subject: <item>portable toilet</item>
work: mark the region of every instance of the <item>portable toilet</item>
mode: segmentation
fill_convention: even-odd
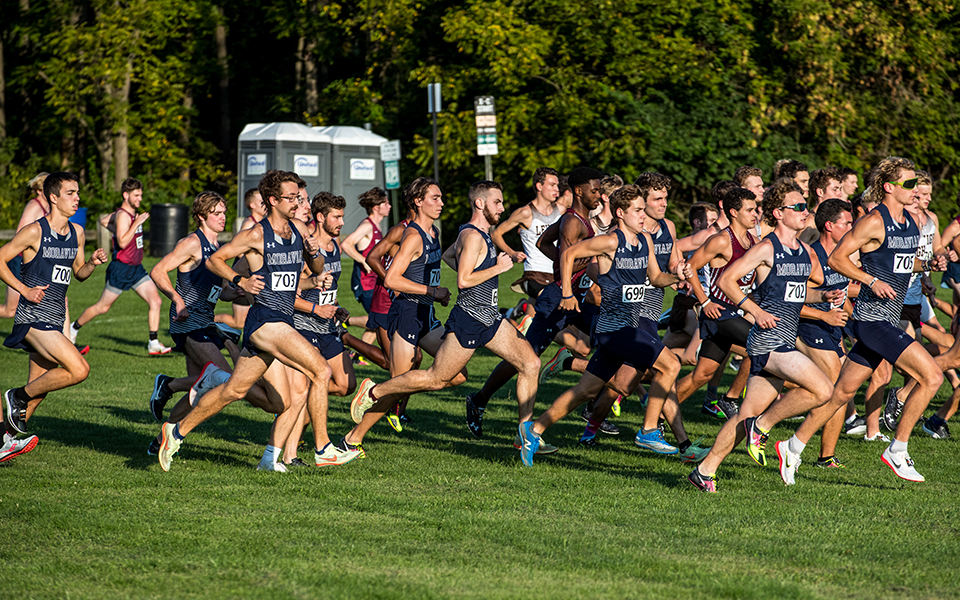
[[[343,233],[347,235],[354,230],[367,215],[366,210],[358,204],[358,196],[369,189],[376,187],[385,188],[383,168],[380,158],[380,145],[388,140],[384,137],[360,127],[348,126],[332,126],[324,128],[318,128],[331,142],[333,184],[330,190],[333,194],[343,196],[347,203],[344,218]],[[381,229],[385,232],[389,225],[388,221]]]
[[[258,123],[248,124],[239,135],[238,170],[238,223],[249,214],[242,201],[245,191],[257,186],[263,174],[272,169],[294,171],[307,182],[307,190],[311,197],[317,192],[330,189],[332,184],[331,169],[331,138],[322,132],[322,128],[314,128],[300,123],[279,122],[266,124]]]

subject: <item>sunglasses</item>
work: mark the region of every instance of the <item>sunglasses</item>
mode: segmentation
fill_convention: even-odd
[[[802,212],[808,209],[808,206],[806,202],[797,203],[792,205],[786,205],[779,207],[782,210],[786,209],[790,209],[798,212]]]
[[[915,188],[918,184],[918,178],[915,177],[904,181],[900,182],[893,181],[888,183],[899,186],[906,190],[911,190]]]

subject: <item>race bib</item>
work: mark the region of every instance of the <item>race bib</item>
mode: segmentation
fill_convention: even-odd
[[[337,289],[331,289],[333,290],[320,291],[319,296],[318,305],[332,305],[336,304],[337,300]]]
[[[218,302],[222,289],[220,286],[212,286],[209,294],[207,300],[209,302],[212,304],[216,304]]]
[[[895,254],[893,264],[893,272],[898,274],[913,273],[915,254]]]
[[[645,286],[641,284],[634,284],[630,285],[624,285],[622,288],[622,303],[635,303],[642,302],[644,297]]]
[[[429,282],[428,286],[434,287],[439,286],[441,281],[440,276],[440,269],[433,269],[430,271]]]
[[[72,271],[70,267],[59,265],[54,265],[51,277],[51,282],[56,284],[69,285],[71,281]]]
[[[801,303],[805,302],[806,282],[789,282],[785,282],[785,288],[784,301],[791,303]]]
[[[492,297],[491,302],[492,306],[498,306],[498,288],[494,288],[492,291]]]
[[[584,289],[590,288],[593,284],[592,280],[587,276],[583,275],[580,280],[579,288]]]
[[[142,235],[138,235],[136,238],[136,245],[137,249],[142,249],[143,247],[143,240]]]
[[[271,291],[295,291],[297,287],[298,279],[299,274],[294,272],[273,272],[271,275]]]

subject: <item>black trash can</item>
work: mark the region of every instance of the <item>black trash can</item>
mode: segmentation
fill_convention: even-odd
[[[150,256],[161,257],[171,252],[179,240],[188,235],[189,219],[189,207],[181,204],[152,204],[148,222],[150,237]]]

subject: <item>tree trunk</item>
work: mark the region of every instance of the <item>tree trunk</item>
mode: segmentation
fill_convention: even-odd
[[[185,117],[181,131],[180,142],[185,151],[189,152],[191,120],[189,115],[193,108],[193,99],[192,88],[186,88],[184,95],[183,105],[188,116]],[[190,179],[190,168],[189,162],[180,170],[179,179],[182,182],[188,182]]]
[[[315,40],[311,39],[305,45],[303,57],[305,81],[305,110],[308,115],[316,115],[319,111],[319,98],[317,74],[317,63],[315,53],[317,44]]]
[[[123,84],[116,93],[113,99],[117,107],[117,120],[113,128],[114,179],[113,186],[114,191],[119,191],[123,181],[129,177],[129,100],[133,67],[132,60],[128,59]]]
[[[229,66],[229,58],[227,50],[227,34],[222,7],[214,7],[216,21],[215,38],[218,64],[220,71],[219,85],[220,101],[220,149],[224,156],[228,156],[232,148],[231,130],[229,85],[230,81]]]
[[[298,40],[295,67],[295,94],[296,98],[295,102],[295,106],[299,106],[299,101],[301,90],[301,85],[304,61],[304,49],[306,41],[304,37],[300,36]],[[295,114],[300,111],[295,110]]]

